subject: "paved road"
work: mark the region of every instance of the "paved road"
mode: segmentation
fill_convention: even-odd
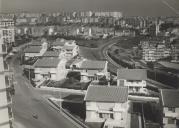
[[[117,69],[122,68],[123,68],[122,66],[115,62],[112,58],[108,56],[108,49],[120,41],[124,40],[126,38],[116,38],[112,40],[111,40],[100,48],[101,54],[101,56],[107,60],[108,60],[109,66],[109,71],[115,74],[117,74]],[[149,79],[148,78],[147,82],[149,86],[151,86],[156,87],[160,89],[172,88],[174,88],[167,85],[165,85],[159,82]],[[158,71],[162,72],[159,70],[158,70]]]
[[[14,124],[15,128],[77,128],[76,126],[67,119],[61,114],[59,113],[49,105],[49,103],[37,93],[26,78],[22,76],[22,69],[19,65],[19,61],[17,61],[17,56],[13,57],[11,65],[12,66],[14,67],[14,78],[17,83],[15,86],[15,95],[13,98],[13,105],[12,105],[14,116]],[[37,114],[38,115],[38,119],[33,118],[32,116],[33,114]]]

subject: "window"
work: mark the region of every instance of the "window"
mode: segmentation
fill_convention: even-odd
[[[168,118],[168,124],[174,124],[175,122],[176,121],[172,118]]]
[[[114,119],[114,114],[112,112],[110,115],[111,120],[112,119]]]
[[[124,86],[124,80],[119,80],[119,86]]]
[[[169,111],[175,112],[175,108],[169,107],[168,110]]]
[[[114,117],[113,113],[99,113],[99,118],[110,119],[114,119]]]

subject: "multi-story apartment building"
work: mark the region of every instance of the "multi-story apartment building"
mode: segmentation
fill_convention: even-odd
[[[166,58],[170,56],[171,56],[171,48],[168,46],[167,45],[165,42],[155,41],[157,42],[147,41],[143,41],[141,42],[142,52],[142,59],[146,61],[152,61],[152,62],[156,61],[160,59]]]
[[[15,37],[14,23],[13,19],[7,18],[8,19],[4,18],[2,19],[0,19],[0,27],[2,31],[4,46],[5,44],[8,50],[12,47],[12,43],[13,44],[15,40],[14,35]]]
[[[12,80],[12,74],[9,70],[9,67],[6,62],[5,62],[3,57],[8,53],[7,50],[7,43],[11,42],[11,40],[6,41],[6,38],[10,39],[14,38],[13,35],[9,35],[8,32],[12,30],[13,21],[11,19],[10,21],[6,20],[0,20],[0,82],[1,80],[0,89],[0,127],[3,128],[12,128],[13,113],[12,112],[11,106],[12,102],[11,98]],[[10,25],[10,30],[9,30],[8,26],[9,27]],[[3,34],[6,33],[5,35]]]

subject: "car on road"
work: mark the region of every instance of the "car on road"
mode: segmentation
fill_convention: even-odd
[[[38,115],[35,113],[31,115],[33,116],[32,117],[36,119],[38,119]]]

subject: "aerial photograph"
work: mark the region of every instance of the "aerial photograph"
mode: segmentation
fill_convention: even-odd
[[[179,128],[179,0],[0,0],[0,128]]]

